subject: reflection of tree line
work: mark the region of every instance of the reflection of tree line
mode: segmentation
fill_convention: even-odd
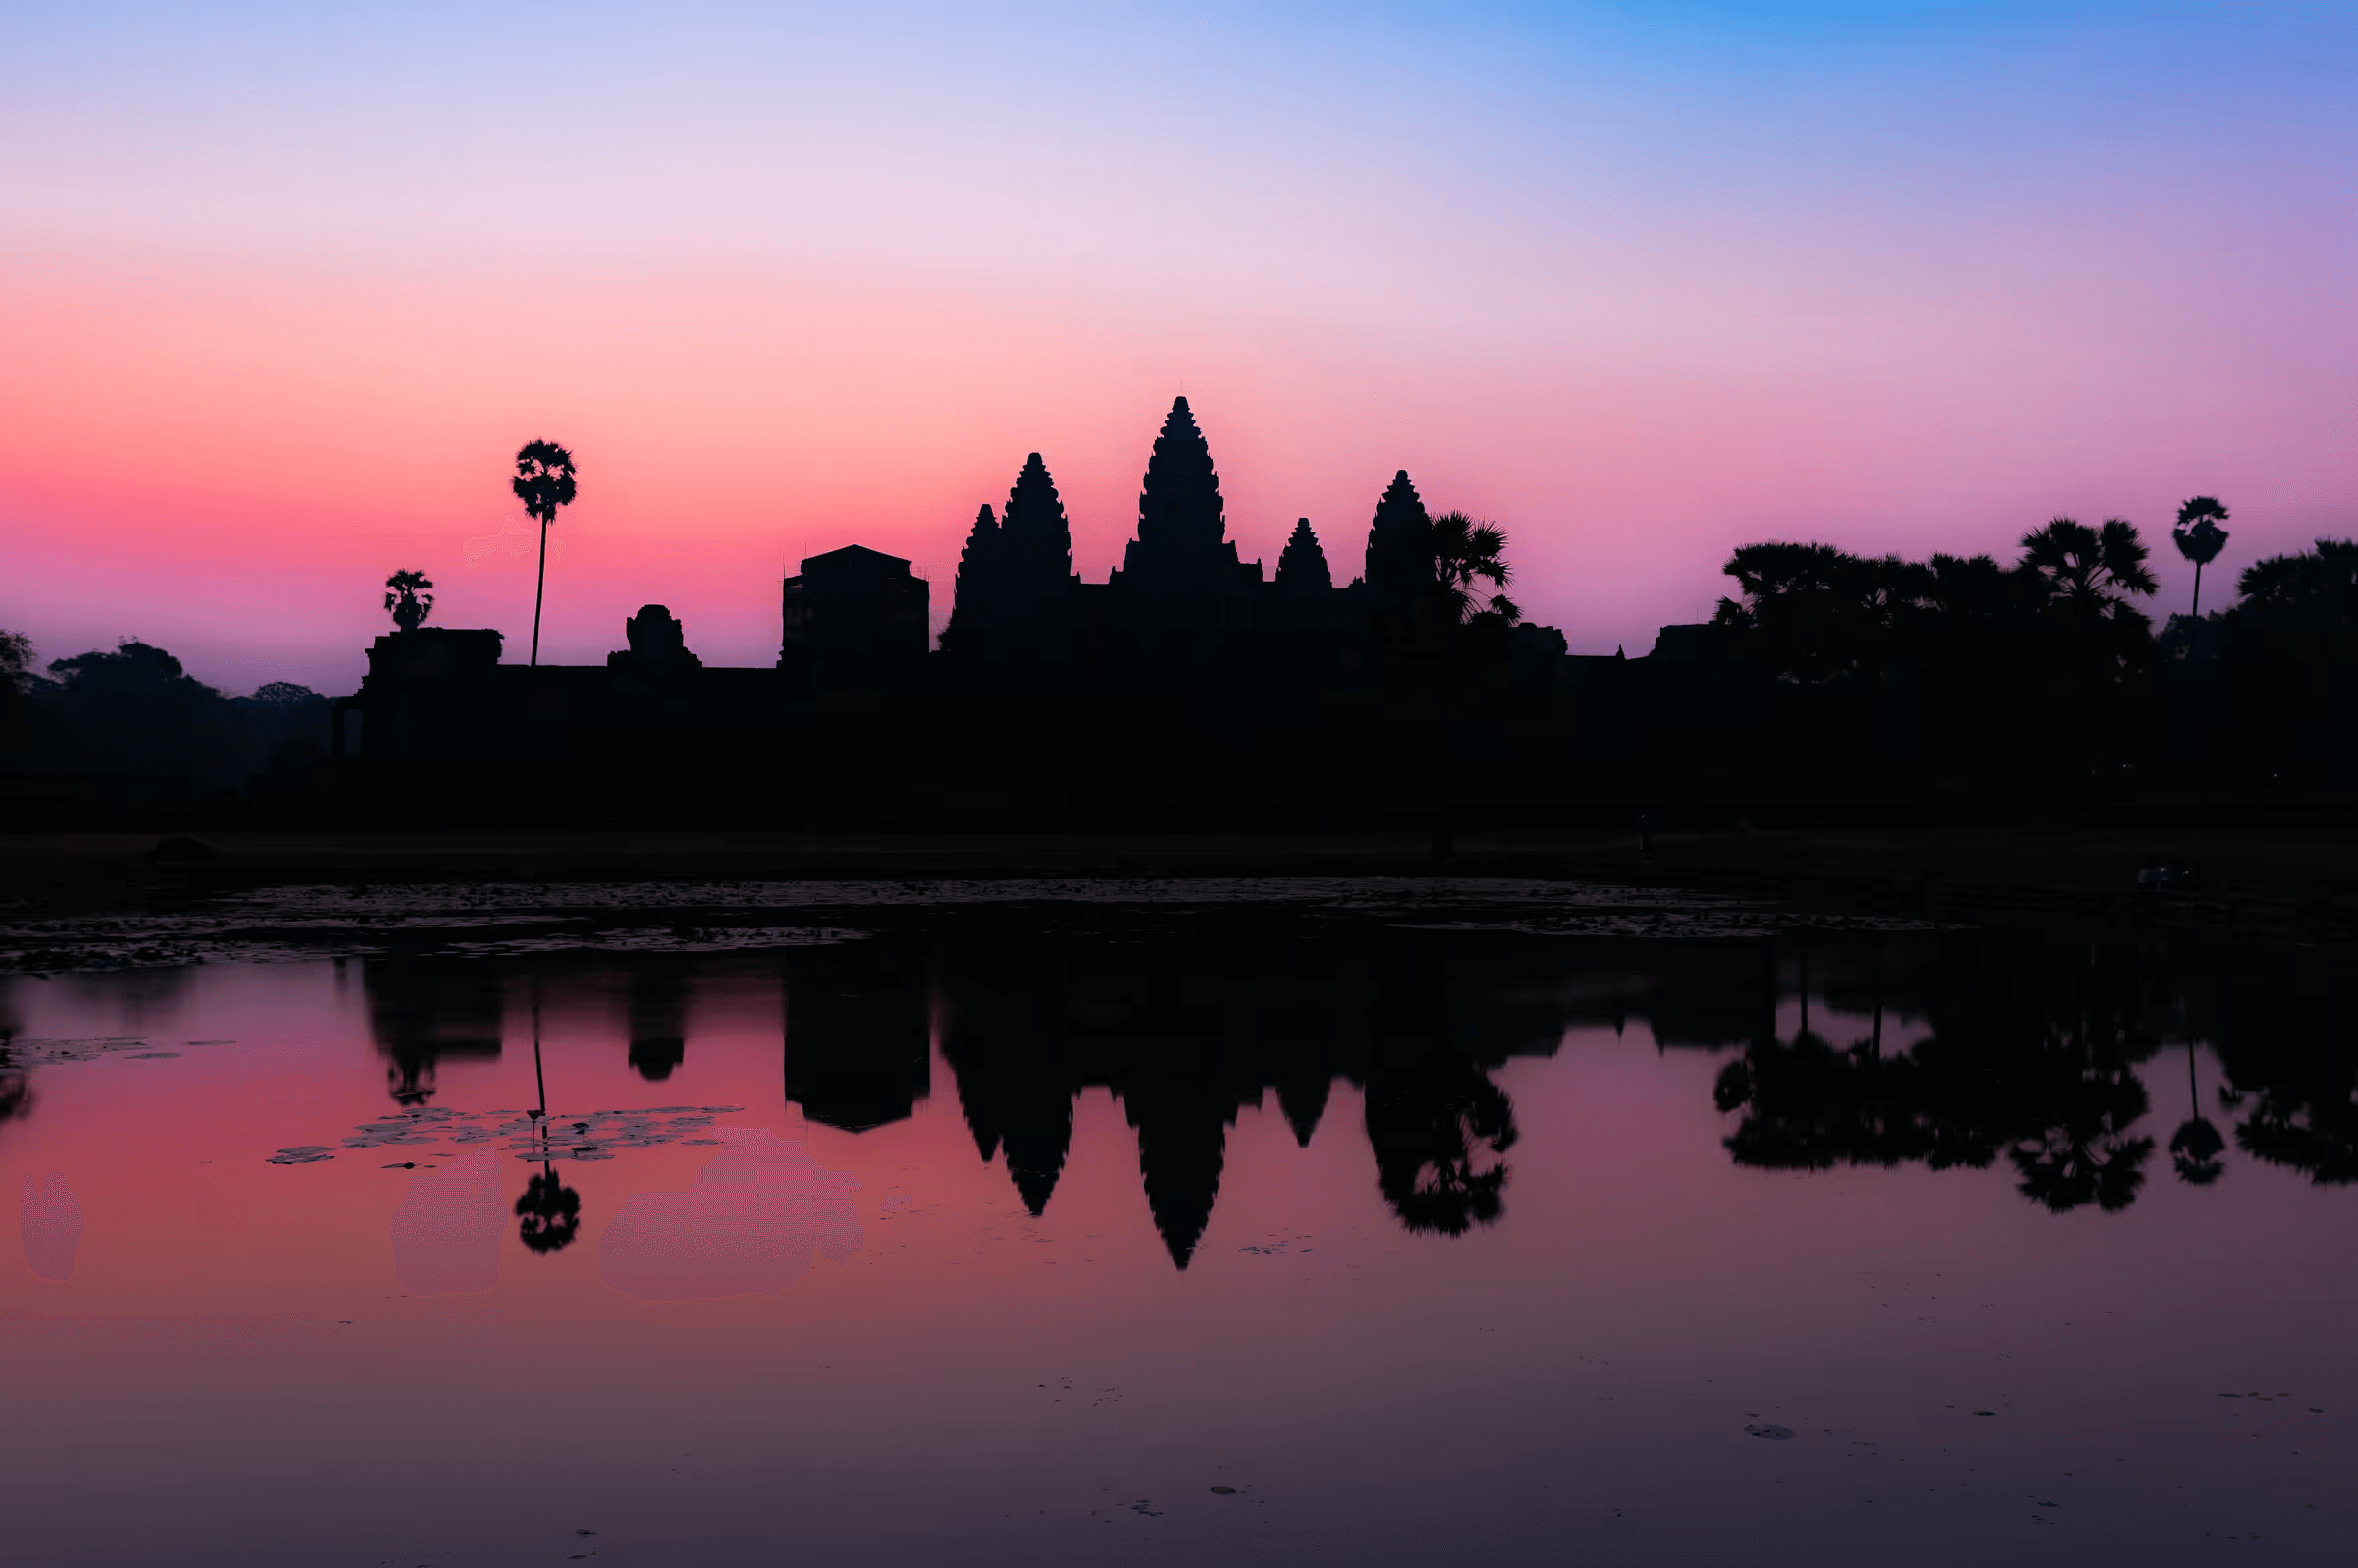
[[[1512,1107],[1489,1074],[1512,1055],[1551,1053],[1566,1027],[1645,1020],[1662,1046],[1739,1050],[1714,1087],[1738,1163],[1802,1170],[1854,1163],[2010,1168],[2027,1196],[2053,1210],[2125,1208],[2146,1182],[2160,1134],[2139,1066],[2200,1038],[2216,1051],[2225,1081],[2194,1099],[2167,1142],[2172,1169],[2199,1185],[2228,1170],[2226,1145],[2330,1183],[2358,1179],[2358,1079],[2343,984],[2332,972],[2275,973],[2299,955],[2206,951],[2196,963],[2159,948],[2044,945],[1972,936],[1609,945],[1371,928],[1288,912],[1235,910],[1097,915],[1087,932],[1052,931],[1023,913],[964,917],[956,942],[882,940],[759,957],[540,960],[533,968],[575,996],[605,990],[641,1076],[659,1082],[686,1060],[686,1008],[701,975],[759,968],[783,981],[785,1092],[814,1122],[857,1132],[905,1118],[927,1093],[936,1036],[980,1156],[999,1158],[1031,1212],[1047,1209],[1069,1153],[1076,1095],[1110,1089],[1137,1133],[1145,1195],[1173,1259],[1184,1267],[1210,1220],[1237,1113],[1270,1097],[1307,1147],[1338,1077],[1360,1089],[1379,1192],[1407,1228],[1454,1235],[1499,1218],[1517,1131]],[[425,1100],[442,1057],[496,1054],[516,967],[486,960],[370,960],[365,990],[396,1099]],[[1774,1004],[1798,994],[1819,999],[1815,1021],[1780,1036]],[[1828,1008],[1866,1021],[1855,1028],[1826,1023]]]
[[[2136,1067],[2173,1046],[2187,1052],[2188,1108],[2167,1142],[2173,1171],[2189,1185],[2206,1186],[2224,1175],[2227,1139],[2204,1112],[2192,1041],[2211,1042],[2225,1076],[2215,1104],[2235,1120],[2233,1144],[2254,1157],[2301,1170],[2323,1185],[2358,1179],[2358,1054],[2352,1048],[2346,982],[2326,973],[2285,973],[2302,955],[2221,952],[2202,969],[2180,964],[2161,945],[2041,946],[1963,937],[1937,944],[1903,974],[1883,973],[1868,952],[1836,949],[1818,994],[1844,1011],[1880,1020],[1889,1010],[1912,1017],[1922,1034],[1906,1050],[1885,1052],[1877,1027],[1837,1042],[1803,1023],[1786,1038],[1766,1018],[1714,1086],[1719,1109],[1740,1115],[1725,1144],[1739,1163],[1780,1169],[1858,1164],[1989,1167],[2004,1156],[2026,1196],[2058,1213],[2090,1204],[2115,1211],[2135,1202],[2157,1144],[2136,1126],[2153,1106]],[[1795,945],[1786,962],[1799,971],[1807,950]],[[1805,969],[1794,981],[1810,993]]]

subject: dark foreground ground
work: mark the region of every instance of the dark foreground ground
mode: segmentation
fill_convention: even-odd
[[[0,911],[17,918],[151,910],[239,888],[309,883],[466,882],[1258,876],[1419,876],[1553,878],[1748,893],[1834,911],[1876,911],[1964,922],[2014,920],[2103,929],[2198,926],[2248,937],[2339,941],[2358,937],[2358,827],[2162,829],[2063,826],[1660,833],[1643,848],[1632,832],[1465,833],[1445,859],[1420,834],[1258,835],[869,834],[624,831],[525,833],[229,833],[191,838],[154,834],[0,834]]]

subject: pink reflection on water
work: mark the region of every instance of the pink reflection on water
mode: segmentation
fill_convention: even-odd
[[[77,1247],[84,1226],[80,1205],[65,1175],[52,1171],[39,1184],[28,1174],[21,1187],[21,1231],[26,1260],[37,1278],[64,1281],[72,1275]]]
[[[861,1230],[851,1197],[861,1186],[850,1173],[827,1169],[809,1156],[801,1141],[781,1141],[768,1129],[716,1128],[727,1148],[695,1173],[689,1191],[632,1193],[608,1226],[599,1243],[599,1274],[608,1285],[642,1301],[668,1301],[782,1292],[802,1277],[816,1256],[841,1264],[860,1248]]]
[[[444,1169],[415,1171],[390,1226],[396,1272],[404,1289],[414,1295],[490,1291],[496,1283],[499,1240],[507,1217],[498,1166],[490,1150],[477,1149],[464,1154]]]

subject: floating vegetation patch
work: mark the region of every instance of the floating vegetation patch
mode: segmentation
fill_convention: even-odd
[[[452,951],[482,956],[493,956],[571,951],[676,953],[701,953],[838,944],[865,939],[870,932],[845,928],[797,926],[716,926],[656,929],[607,930],[448,943]]]
[[[617,1150],[644,1148],[665,1144],[705,1145],[721,1142],[702,1135],[719,1116],[743,1113],[739,1105],[673,1105],[653,1108],[550,1114],[538,1119],[524,1111],[504,1109],[467,1112],[433,1106],[413,1107],[359,1125],[337,1145],[290,1146],[267,1157],[267,1162],[285,1164],[312,1163],[332,1157],[338,1148],[348,1150],[451,1146],[442,1151],[456,1158],[458,1151],[478,1147],[508,1152],[522,1160],[592,1162],[614,1158]]]
[[[93,1061],[118,1054],[132,1060],[175,1058],[185,1049],[236,1043],[230,1039],[195,1040],[183,1042],[181,1049],[158,1049],[155,1042],[143,1037],[113,1036],[72,1039],[25,1038],[0,1043],[0,1067],[13,1070]]]
[[[886,924],[928,909],[1014,906],[1187,910],[1237,905],[1324,910],[1433,928],[1662,939],[1755,935],[1799,924],[1854,930],[1929,930],[1935,924],[1896,916],[1805,914],[1770,901],[1679,889],[1526,878],[1339,877],[1020,877],[987,879],[617,882],[286,886],[223,895],[201,913],[54,920],[0,926],[0,968],[34,972],[430,952],[498,956],[561,952],[717,953],[853,942],[874,933],[841,920],[847,914]]]

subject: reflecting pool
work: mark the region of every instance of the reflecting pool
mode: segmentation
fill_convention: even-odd
[[[1385,900],[1332,887],[1014,891],[962,898],[871,886],[758,899],[617,894],[590,916],[546,891],[467,912],[322,889],[0,978],[0,1188],[18,1194],[21,1249],[0,1270],[2,1557],[11,1564],[1465,1562],[2332,1561],[2357,1545],[2358,997],[2340,953],[2188,943],[2088,944],[1882,922],[1830,930],[1761,913],[1519,887]]]

